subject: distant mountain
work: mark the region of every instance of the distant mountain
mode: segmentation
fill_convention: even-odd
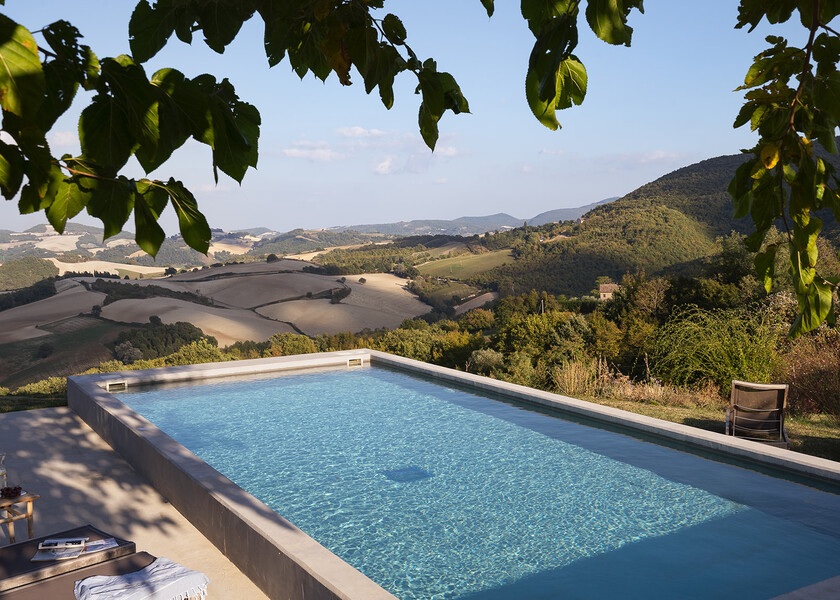
[[[483,233],[520,227],[527,222],[528,225],[541,225],[558,221],[575,220],[597,207],[616,199],[610,198],[589,205],[573,208],[565,208],[544,212],[530,219],[514,217],[506,213],[483,216],[466,216],[451,220],[416,220],[391,223],[367,224],[332,227],[330,231],[346,231],[351,230],[366,233],[376,232],[393,236],[448,235],[470,236]]]
[[[544,212],[528,220],[529,225],[537,226],[555,222],[570,221],[578,219],[599,206],[612,202],[619,197],[612,197],[585,206],[573,208],[562,208]]]

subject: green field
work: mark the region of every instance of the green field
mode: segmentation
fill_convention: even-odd
[[[509,249],[479,254],[468,254],[426,263],[417,267],[421,274],[425,276],[448,277],[459,279],[468,278],[504,264],[513,262],[513,258]]]

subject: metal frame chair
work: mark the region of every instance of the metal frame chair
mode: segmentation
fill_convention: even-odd
[[[786,403],[789,386],[785,384],[763,384],[732,380],[730,405],[726,412],[726,434],[734,436],[788,448],[789,442],[784,425]]]

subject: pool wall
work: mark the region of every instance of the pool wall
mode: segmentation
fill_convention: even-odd
[[[345,366],[368,364],[385,366],[551,408],[599,422],[792,473],[840,484],[840,463],[801,454],[550,393],[375,351],[349,351],[81,376],[68,378],[68,403],[73,410],[152,484],[200,531],[272,599],[396,600],[393,596],[347,564],[128,407],[107,390],[156,383],[176,382],[240,375],[268,374],[305,368]]]

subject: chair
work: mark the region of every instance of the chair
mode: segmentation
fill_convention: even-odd
[[[733,380],[731,391],[730,405],[726,412],[726,434],[788,448],[789,442],[784,426],[786,402],[789,386],[785,384],[759,384]]]

